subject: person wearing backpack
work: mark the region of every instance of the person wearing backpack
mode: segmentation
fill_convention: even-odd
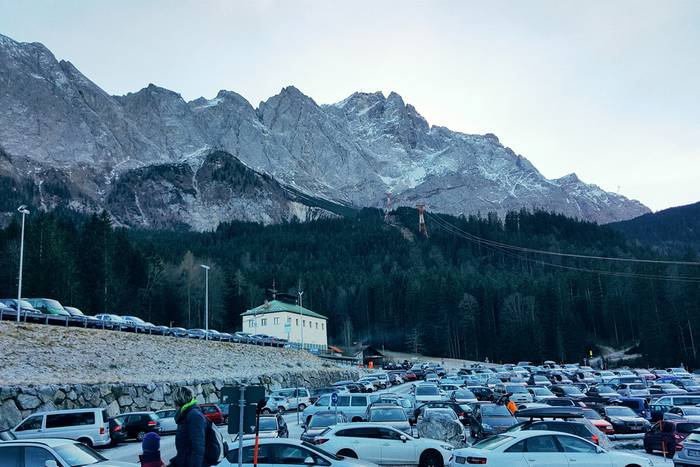
[[[189,388],[182,386],[174,389],[172,395],[174,403],[178,409],[175,418],[177,429],[175,437],[176,456],[170,460],[169,467],[209,467],[213,464],[206,461],[206,448],[208,421],[199,408],[192,392]]]

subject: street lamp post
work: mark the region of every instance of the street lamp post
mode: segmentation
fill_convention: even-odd
[[[300,311],[299,309],[300,316],[301,320],[300,318],[301,342],[301,348],[303,351],[304,347],[304,329],[303,308],[303,304],[302,297],[304,292],[298,289]]]
[[[21,321],[20,320],[21,310],[22,288],[23,260],[24,239],[25,221],[25,216],[30,213],[24,204],[18,208],[18,212],[22,214],[21,238],[20,249],[19,273],[18,286],[18,297],[16,310],[17,312],[17,322]]]
[[[210,268],[211,267],[203,264],[201,266],[205,271],[205,340],[208,340],[208,331],[209,330],[208,323],[208,273]]]

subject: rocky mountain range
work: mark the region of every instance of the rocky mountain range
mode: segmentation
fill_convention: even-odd
[[[0,203],[0,211],[11,212],[19,199],[46,210],[61,206],[88,213],[106,208],[117,223],[137,227],[211,229],[222,221],[234,219],[271,223],[339,215],[358,207],[383,205],[386,192],[391,192],[396,205],[426,204],[430,210],[454,214],[499,212],[523,208],[540,208],[602,223],[628,219],[650,211],[645,205],[579,180],[575,174],[552,180],[543,176],[528,160],[501,144],[497,136],[464,134],[430,124],[397,94],[355,93],[337,104],[320,105],[291,85],[255,107],[235,92],[221,90],[214,99],[200,98],[187,103],[178,93],[153,85],[124,96],[110,96],[67,61],[59,60],[41,43],[19,43],[0,34],[0,186],[7,195]]]

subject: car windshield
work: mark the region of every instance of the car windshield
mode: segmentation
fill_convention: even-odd
[[[587,408],[583,410],[584,417],[590,420],[600,420],[601,418],[600,414],[598,414],[595,410]]]
[[[341,457],[337,456],[326,451],[322,449],[315,445],[311,444],[307,442],[302,442],[302,445],[310,450],[320,454],[334,460],[341,460]]]
[[[127,316],[124,318],[130,321],[136,322],[140,324],[145,324],[145,321],[140,318],[133,316]]]
[[[457,399],[476,399],[475,395],[470,391],[466,390],[459,390],[455,391],[454,396]]]
[[[80,316],[84,316],[84,313],[80,310],[76,308],[70,306],[69,311],[72,315]]]
[[[35,309],[34,308],[28,301],[22,300],[20,303],[23,308],[31,309]],[[13,301],[13,305],[16,309],[16,300]]]
[[[316,428],[327,427],[336,424],[336,414],[317,414],[312,417],[308,428]]]
[[[416,389],[416,395],[421,396],[436,396],[440,394],[438,388],[434,386],[418,386]]]
[[[259,431],[276,431],[278,427],[276,417],[259,417]]]
[[[480,449],[492,451],[507,443],[513,439],[512,437],[503,435],[496,435],[483,440],[474,444],[472,448],[476,449]]]
[[[608,386],[598,386],[598,392],[602,394],[608,394],[616,392],[610,387]]]
[[[582,394],[580,390],[577,387],[573,386],[563,386],[562,389],[563,390],[565,394],[572,395],[580,395]]]
[[[539,375],[535,376],[534,377],[534,381],[538,381],[547,382],[548,380],[545,376]]]
[[[520,385],[507,385],[505,386],[506,392],[513,393],[527,393],[527,389],[524,386]]]
[[[483,405],[481,408],[481,412],[483,416],[488,416],[492,417],[497,416],[511,416],[510,411],[503,405]]]
[[[613,372],[609,371],[603,371],[599,373],[601,374],[599,375],[604,376],[615,376]]]
[[[627,407],[608,407],[605,409],[608,416],[617,417],[637,417],[637,414],[631,409]]]
[[[690,406],[682,408],[684,415],[691,415],[695,416],[696,415],[700,415],[700,407]]]
[[[435,409],[430,409],[426,410],[426,417],[430,417],[435,415],[448,417],[451,419],[457,419],[457,415],[456,414],[452,409],[442,408],[433,408]]]
[[[406,416],[404,412],[401,408],[396,407],[394,408],[373,408],[370,412],[369,421],[374,422],[406,421]]]
[[[413,407],[413,405],[410,400],[406,399],[398,399],[397,402],[404,408],[409,408]]]
[[[645,385],[637,383],[638,384],[630,384],[629,387],[630,389],[635,390],[646,390],[647,388]]]
[[[670,383],[661,383],[657,385],[662,389],[678,389],[676,386]]]
[[[108,460],[102,456],[91,448],[80,443],[67,443],[65,444],[59,445],[54,448],[61,459],[71,467],[75,467],[95,464]]]
[[[531,388],[534,393],[538,395],[542,395],[549,394],[549,395],[553,394],[551,391],[546,388],[542,387],[533,387],[535,388]]]

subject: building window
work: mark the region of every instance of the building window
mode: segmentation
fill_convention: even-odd
[[[321,323],[321,328],[323,331],[325,327],[324,323]]]
[[[273,324],[275,325],[279,325],[279,319],[280,318],[276,317],[274,318],[273,319]]]
[[[252,319],[248,321],[250,329],[251,328],[253,327],[253,321]]]
[[[299,319],[296,319],[296,326],[299,326]]]
[[[286,323],[290,325],[291,325],[291,318],[289,317],[287,317]]]
[[[261,326],[266,326],[267,322],[267,319],[266,318],[262,318],[261,321]]]
[[[319,324],[317,321],[315,324],[316,329],[319,329]]]
[[[303,327],[306,327],[306,320],[303,320]]]

